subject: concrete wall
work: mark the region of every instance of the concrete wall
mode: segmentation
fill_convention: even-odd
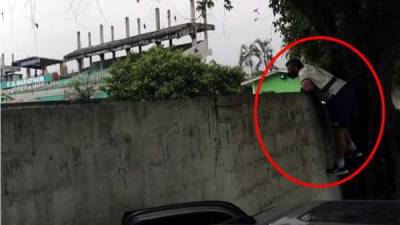
[[[185,100],[138,103],[106,102],[86,104],[36,104],[2,108],[2,222],[6,224],[59,225],[74,224],[119,225],[122,215],[125,211],[158,205],[197,200],[223,200],[236,203],[250,214],[273,204],[308,201],[314,199],[331,199],[340,197],[338,190],[310,190],[291,183],[282,177],[268,164],[257,143],[252,120],[253,96],[233,96],[214,99],[200,98]],[[329,182],[325,174],[327,154],[330,150],[312,103],[306,96],[289,94],[271,95],[262,96],[260,107],[260,122],[266,144],[274,158],[286,171],[300,179],[312,182]]]

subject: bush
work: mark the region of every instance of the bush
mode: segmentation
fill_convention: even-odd
[[[105,79],[105,86],[102,88],[109,94],[111,98],[123,100],[132,100],[136,101],[145,100],[171,99],[188,98],[198,96],[205,96],[226,95],[235,94],[241,91],[240,85],[245,75],[241,68],[237,67],[232,68],[227,66],[222,66],[213,61],[209,64],[203,63],[200,57],[192,55],[186,56],[179,50],[172,50],[159,47],[154,47],[140,57],[136,55],[130,55],[124,60],[114,64],[110,69],[111,77]]]

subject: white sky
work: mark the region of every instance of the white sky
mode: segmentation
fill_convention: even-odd
[[[6,64],[10,64],[13,52],[16,60],[30,56],[37,56],[62,59],[63,56],[77,48],[76,32],[81,30],[82,47],[87,46],[87,32],[92,32],[92,45],[99,43],[99,24],[104,24],[105,41],[111,41],[110,26],[115,25],[115,39],[125,38],[125,17],[130,16],[130,31],[131,35],[137,34],[136,18],[140,17],[147,27],[145,31],[142,26],[142,33],[155,30],[155,23],[154,8],[158,6],[161,11],[161,27],[167,27],[166,10],[170,9],[177,18],[177,22],[172,21],[173,25],[188,22],[190,17],[190,9],[189,0],[140,0],[140,4],[135,0],[0,0],[0,13],[3,13],[4,19],[0,14],[0,52],[5,54]],[[222,64],[237,65],[239,49],[241,44],[249,44],[257,38],[272,38],[273,42],[274,54],[281,48],[282,43],[279,34],[274,33],[274,29],[272,25],[273,17],[272,10],[268,8],[268,0],[232,0],[235,8],[230,12],[226,12],[223,8],[223,0],[217,0],[216,7],[208,12],[209,23],[216,25],[216,31],[209,32],[210,46],[213,50],[213,54],[211,58]],[[39,28],[35,31],[32,21],[39,24]],[[189,42],[191,39],[184,39],[179,42]],[[252,10],[259,9],[259,15]],[[119,55],[124,55],[122,51]]]

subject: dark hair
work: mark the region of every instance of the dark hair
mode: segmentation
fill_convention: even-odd
[[[291,65],[296,66],[300,69],[304,67],[303,63],[298,59],[294,58],[292,59],[291,59],[286,63],[286,67],[287,66]]]

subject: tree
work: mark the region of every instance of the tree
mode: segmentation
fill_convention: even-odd
[[[260,68],[263,64],[266,67],[269,61],[272,60],[273,56],[273,50],[271,44],[271,39],[262,40],[260,39],[256,39],[252,45],[253,51],[255,55],[258,59],[259,61],[256,67],[258,71]],[[276,69],[275,65],[272,69]]]
[[[227,95],[239,93],[241,90],[241,83],[245,74],[239,66],[233,68],[219,65],[214,61],[209,64],[203,63],[200,57],[193,55],[186,56],[179,50],[165,49],[161,47],[154,47],[139,57],[137,56],[130,56],[126,59],[111,66],[110,72],[112,76],[105,79],[105,86],[102,88],[114,99],[139,101],[150,100],[187,98],[198,96],[204,96]]]
[[[239,62],[240,67],[245,68],[247,67],[250,68],[251,74],[250,73],[250,78],[253,76],[258,67],[255,67],[254,58],[256,57],[255,46],[253,45],[248,46],[244,44],[240,47]]]
[[[66,99],[75,99],[81,101],[86,101],[91,99],[96,92],[95,83],[92,75],[89,71],[89,73],[87,76],[78,78],[72,82],[73,91],[72,92],[68,91],[64,91],[64,95]]]
[[[214,0],[198,0],[197,3],[197,11],[201,12],[202,16],[204,17],[205,13],[206,15],[207,8],[213,8],[215,5]],[[224,0],[224,8],[229,11],[233,9],[233,6],[231,0]]]
[[[395,73],[395,62],[399,59],[400,47],[400,32],[398,28],[400,21],[400,16],[398,12],[400,1],[361,0],[347,1],[343,0],[333,1],[326,1],[312,0],[308,1],[292,0],[270,0],[269,5],[278,17],[274,24],[277,29],[281,32],[286,42],[290,42],[296,39],[311,35],[325,35],[334,36],[345,40],[355,46],[369,58],[372,64],[376,68],[380,78],[386,98],[387,111],[386,129],[378,152],[372,163],[363,174],[350,184],[361,189],[359,198],[400,198],[400,145],[400,115],[400,111],[396,111],[390,98],[393,85],[393,77]],[[362,149],[371,149],[376,139],[380,120],[380,102],[376,86],[366,67],[357,59],[345,49],[327,42],[315,42],[308,44],[303,44],[289,53],[301,57],[307,61],[322,65],[334,73],[351,82],[356,89],[360,100],[360,125],[357,130],[358,136],[363,140],[359,142]]]
[[[263,70],[262,65],[266,66],[273,56],[273,51],[271,45],[270,40],[266,40],[256,39],[255,41],[248,46],[244,44],[242,45],[240,49],[239,60],[239,65],[243,68],[250,68],[251,74],[250,73],[250,78],[261,73],[260,70]],[[255,64],[254,60],[258,60],[257,64],[256,62]],[[275,65],[272,69],[276,69]]]
[[[302,37],[313,35],[327,35],[340,38],[352,44],[367,56],[379,75],[385,96],[386,110],[386,116],[385,131],[376,157],[364,173],[348,185],[354,185],[358,190],[350,197],[357,197],[356,192],[359,198],[381,198],[400,199],[400,191],[400,137],[400,112],[396,110],[390,97],[392,93],[395,74],[395,62],[400,58],[400,30],[398,26],[400,22],[400,15],[397,11],[400,7],[400,1],[364,0],[341,0],[333,1],[311,0],[266,0],[276,16],[275,27],[283,36],[286,43]],[[380,101],[375,83],[364,65],[345,49],[339,46],[324,42],[314,42],[302,45],[290,51],[290,55],[303,58],[307,62],[311,62],[324,67],[340,77],[350,81],[356,89],[359,98],[360,112],[359,120],[361,125],[357,131],[360,141],[359,148],[366,149],[371,149],[376,139],[380,121]]]

